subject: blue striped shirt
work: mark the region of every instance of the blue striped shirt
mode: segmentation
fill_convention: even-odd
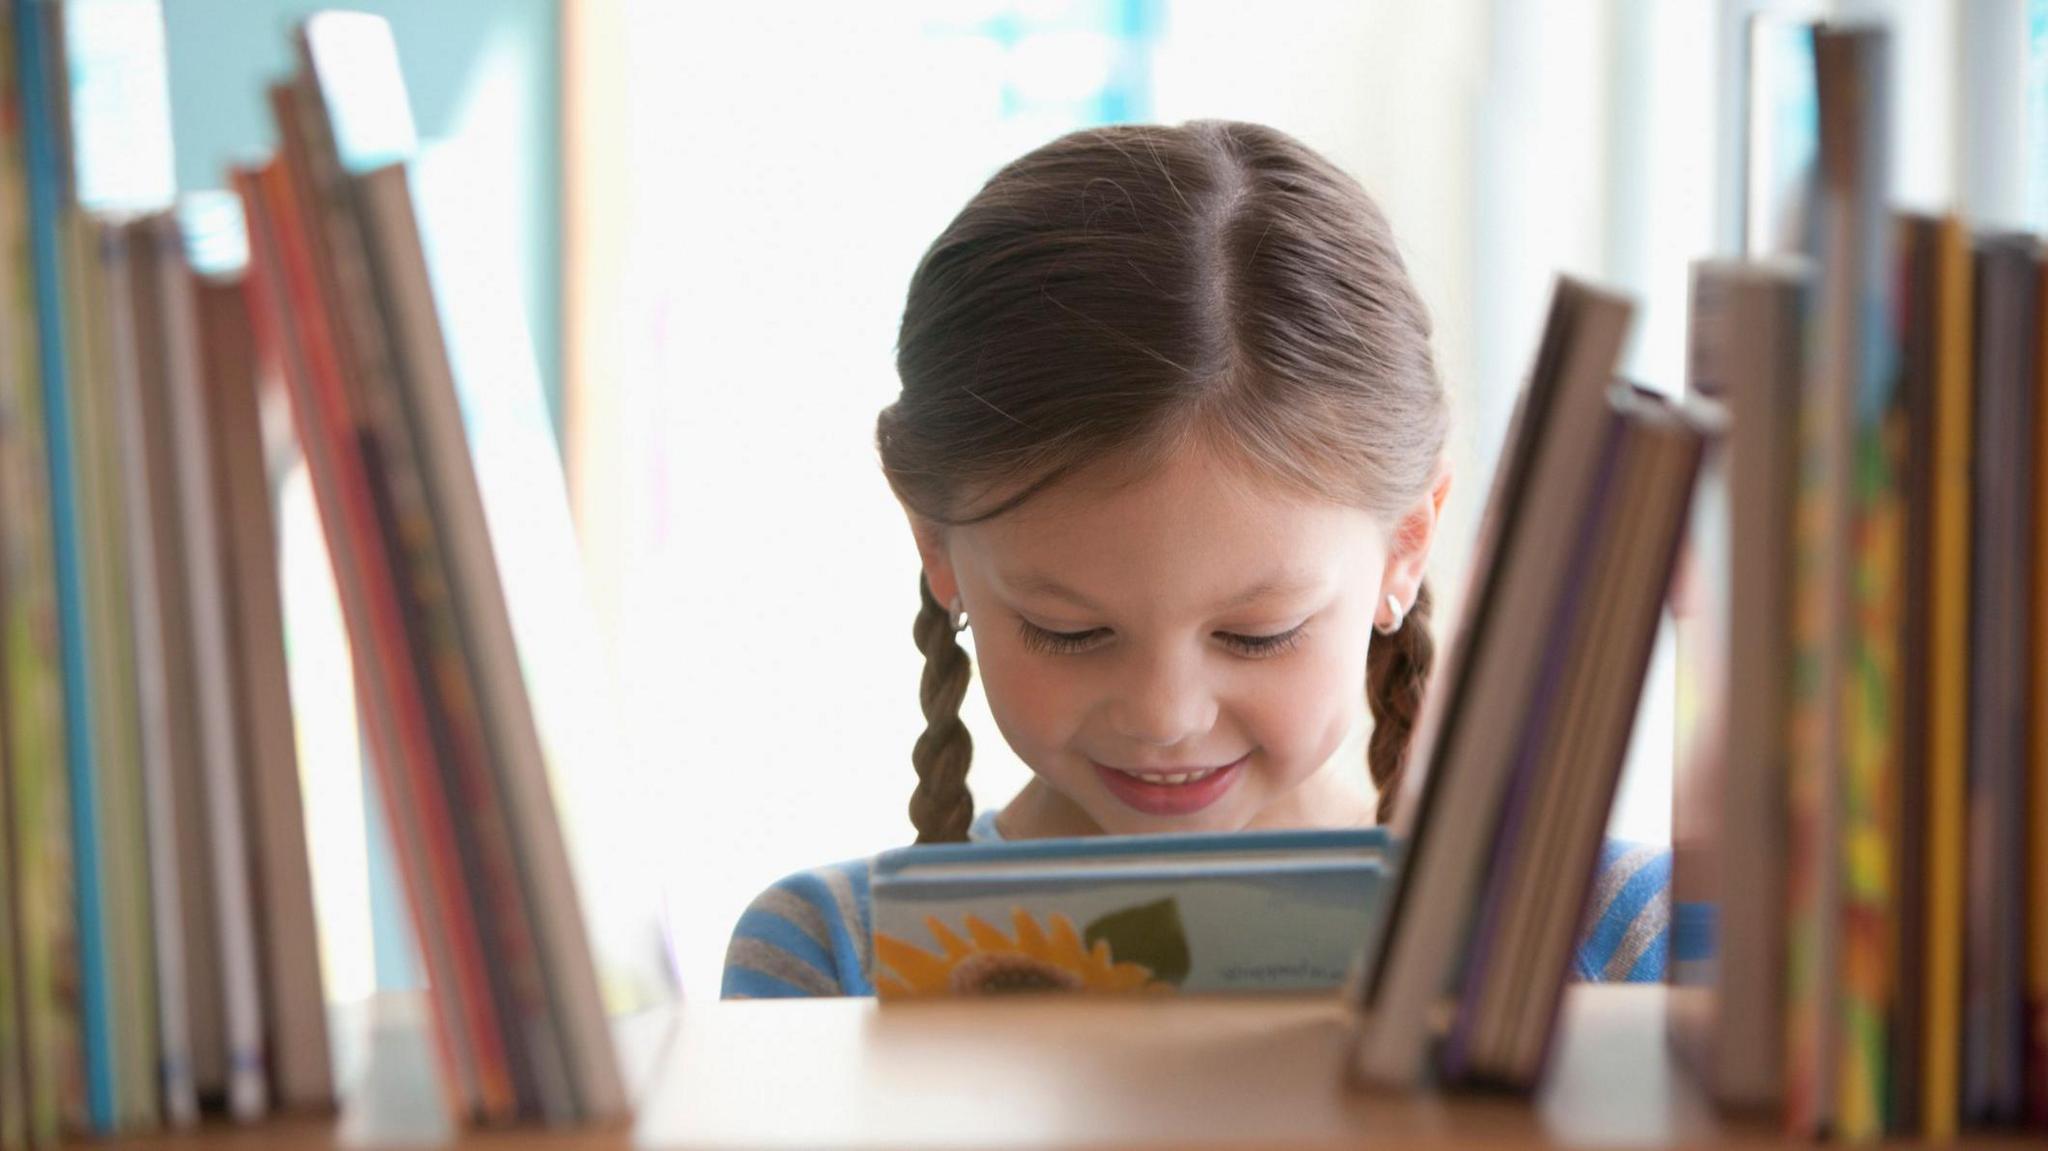
[[[726,957],[722,991],[723,998],[770,998],[871,995],[869,860],[861,859],[800,872],[775,883],[752,902],[737,923]],[[1654,981],[1662,979],[1669,952],[1669,850],[1611,840],[1604,843],[1587,926],[1575,955],[1574,977],[1588,981]],[[992,810],[977,817],[969,838],[976,841],[998,841]]]

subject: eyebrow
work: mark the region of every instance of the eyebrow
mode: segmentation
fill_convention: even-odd
[[[1307,577],[1280,575],[1266,578],[1219,603],[1213,610],[1226,611],[1240,607],[1272,594],[1281,593],[1291,594],[1311,589],[1319,585],[1320,581]],[[1047,575],[1033,574],[1022,578],[1014,586],[1018,593],[1058,598],[1089,611],[1100,612],[1100,608],[1091,600]]]

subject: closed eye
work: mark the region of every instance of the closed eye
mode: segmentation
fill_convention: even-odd
[[[1097,628],[1078,632],[1061,632],[1043,628],[1019,619],[1020,637],[1028,648],[1045,654],[1074,654],[1089,650],[1102,638],[1109,634],[1108,629]],[[1305,624],[1281,633],[1255,636],[1224,632],[1215,633],[1226,645],[1246,656],[1261,658],[1283,654],[1296,648],[1305,637]]]
[[[1217,633],[1220,638],[1245,654],[1257,657],[1268,657],[1288,652],[1299,646],[1305,635],[1305,624],[1281,633],[1261,636],[1248,636],[1231,633]]]
[[[1080,632],[1060,632],[1042,628],[1020,619],[1019,628],[1020,637],[1028,648],[1045,654],[1074,654],[1088,649],[1095,638],[1108,634],[1106,629],[1092,629]]]

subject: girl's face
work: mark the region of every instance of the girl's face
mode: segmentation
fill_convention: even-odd
[[[1369,782],[1364,762],[1329,762],[1365,710],[1365,665],[1375,620],[1390,620],[1389,591],[1405,605],[1413,600],[1442,488],[1396,532],[1400,547],[1366,511],[1287,496],[1242,480],[1201,453],[1183,453],[1160,472],[1124,488],[1059,485],[989,522],[918,534],[933,592],[945,604],[958,594],[971,622],[974,652],[994,720],[1037,779],[1003,814],[1008,836],[1234,830],[1265,826],[1325,826],[1370,822]]]

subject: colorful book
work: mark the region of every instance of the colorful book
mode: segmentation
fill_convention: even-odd
[[[67,335],[60,301],[66,299],[66,257],[61,237],[61,220],[68,187],[61,54],[54,6],[42,0],[18,0],[15,47],[18,54],[30,243],[33,264],[37,346],[47,453],[51,533],[65,710],[64,739],[76,921],[76,960],[58,971],[79,973],[73,999],[66,980],[53,1000],[53,1026],[59,1036],[76,1030],[84,1074],[83,1107],[66,1097],[57,1100],[62,1125],[88,1124],[93,1131],[111,1132],[115,1125],[110,979],[106,975],[106,926],[99,871],[99,798],[94,784],[95,732],[80,494],[80,462],[74,452],[73,407],[67,380]]]
[[[1893,220],[1887,205],[1890,117],[1889,34],[1880,29],[1823,27],[1815,31],[1821,159],[1816,186],[1814,251],[1820,278],[1821,370],[1837,378],[1835,394],[1849,405],[1846,471],[1837,471],[1836,532],[1848,526],[1835,595],[1842,597],[1836,637],[1839,681],[1827,699],[1837,710],[1838,756],[1821,760],[1823,771],[1838,763],[1839,832],[1830,849],[1838,855],[1840,939],[1836,983],[1839,992],[1835,1132],[1849,1141],[1868,1141],[1885,1134],[1890,1020],[1896,979],[1891,962],[1895,872],[1893,832],[1902,708],[1900,648],[1904,625],[1902,585],[1904,509],[1902,464],[1905,412],[1900,398],[1894,304]]]
[[[1205,835],[1103,837],[914,847],[885,852],[871,866],[874,980],[881,999],[1060,991],[1108,993],[1213,993],[1320,990],[1339,987],[1352,973],[1384,880],[1386,834],[1380,829]]]
[[[14,948],[27,1098],[23,1111],[27,1133],[40,1144],[54,1144],[61,1131],[83,1129],[86,1093],[76,982],[71,976],[79,967],[66,730],[66,685],[55,549],[56,519],[40,357],[39,269],[29,205],[20,194],[0,196],[0,329],[6,358],[0,365],[0,587],[4,610],[5,748],[17,932],[8,943]],[[20,64],[38,24],[26,0],[0,3],[0,186],[28,188],[27,98]]]
[[[1903,407],[1903,426],[1899,437],[1902,529],[1900,679],[1896,785],[1886,816],[1895,855],[1894,910],[1888,933],[1888,964],[1895,975],[1893,1008],[1889,1024],[1886,1131],[1897,1134],[1919,1133],[1923,1127],[1921,1086],[1924,1076],[1930,818],[1928,813],[1931,685],[1926,676],[1933,641],[1931,583],[1933,573],[1936,421],[1939,220],[1929,216],[1906,216],[1896,221],[1897,321],[1900,338],[1899,400]]]

